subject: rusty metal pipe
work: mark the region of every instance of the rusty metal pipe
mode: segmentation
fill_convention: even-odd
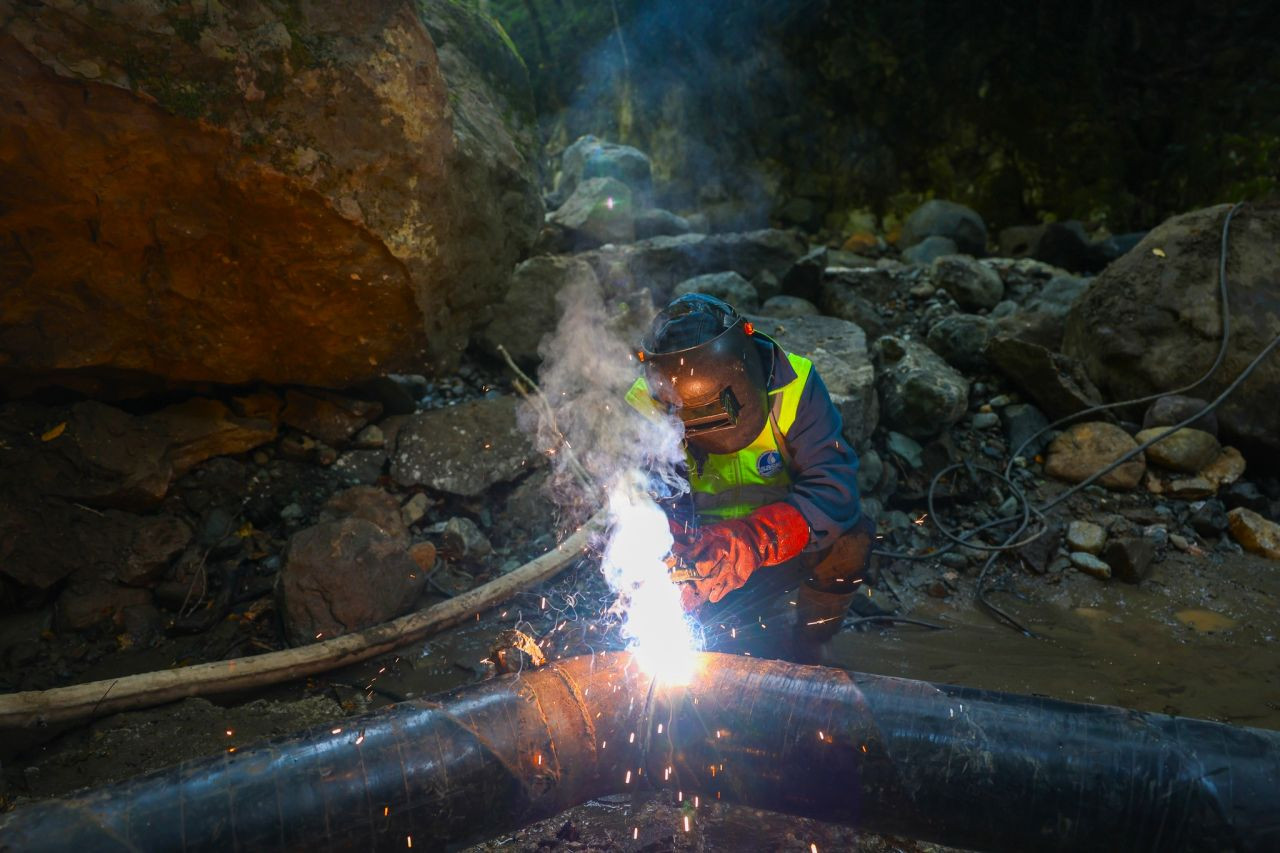
[[[364,850],[451,847],[518,827],[594,797],[650,785],[909,837],[986,850],[1280,850],[1280,733],[1181,718],[718,654],[703,655],[698,676],[687,688],[652,687],[626,654],[614,653],[559,662],[530,673],[491,680],[433,701],[403,703],[345,724],[182,765],[61,800],[21,807],[0,821],[0,850]]]

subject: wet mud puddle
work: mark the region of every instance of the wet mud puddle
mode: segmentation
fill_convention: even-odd
[[[841,633],[833,642],[832,664],[859,671],[1194,717],[1263,728],[1280,729],[1280,571],[1275,564],[1252,556],[1227,555],[1219,560],[1176,555],[1163,562],[1153,577],[1136,586],[1115,582],[1105,583],[1072,571],[1053,583],[1026,575],[1016,577],[1009,592],[995,592],[990,597],[1039,636],[1030,639],[977,611],[966,588],[950,600],[914,599],[910,615],[948,626],[948,631],[928,631],[908,626]]]

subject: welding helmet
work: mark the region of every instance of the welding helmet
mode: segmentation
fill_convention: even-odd
[[[686,441],[694,448],[707,453],[728,454],[739,452],[757,438],[764,427],[768,412],[767,379],[751,324],[726,302],[708,295],[695,293],[678,297],[657,315],[638,355],[644,366],[649,395],[683,421]]]

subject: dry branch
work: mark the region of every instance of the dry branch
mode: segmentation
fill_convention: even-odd
[[[559,546],[503,576],[433,607],[351,634],[307,646],[264,654],[47,690],[0,695],[0,729],[88,719],[116,712],[161,704],[187,697],[237,691],[291,680],[355,663],[399,648],[457,624],[509,598],[513,594],[557,574],[586,549],[590,535],[598,529],[602,516],[596,515]]]

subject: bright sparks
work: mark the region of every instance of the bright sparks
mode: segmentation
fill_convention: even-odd
[[[643,671],[667,685],[684,685],[693,679],[697,657],[693,631],[681,606],[679,588],[668,580],[665,561],[673,541],[665,514],[640,486],[638,471],[624,477],[612,489],[609,500],[612,527],[602,566],[610,586],[619,596],[617,606],[624,617],[623,632],[628,641],[628,648]]]

